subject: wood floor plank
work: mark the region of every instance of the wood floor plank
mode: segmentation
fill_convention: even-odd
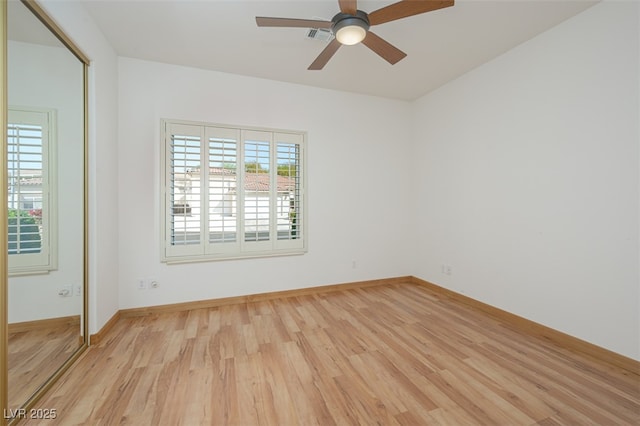
[[[230,304],[184,312],[157,313],[120,319],[97,345],[91,347],[35,407],[57,409],[57,418],[46,424],[163,425],[428,425],[640,425],[640,375],[568,350],[540,337],[523,333],[482,312],[422,286],[393,282],[362,288]]]
[[[481,381],[491,388],[493,392],[498,394],[517,409],[531,418],[541,421],[554,414],[553,409],[542,400],[539,394],[541,392],[536,386],[528,386],[520,381],[518,376],[511,374],[493,361],[479,356],[464,361],[471,367],[466,370],[473,378],[473,380]]]

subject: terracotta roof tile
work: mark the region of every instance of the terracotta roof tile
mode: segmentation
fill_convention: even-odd
[[[251,191],[264,192],[269,191],[269,174],[265,173],[249,173],[245,175],[245,190]],[[296,181],[294,177],[277,175],[277,192],[291,192],[295,190]],[[218,167],[214,168],[209,168],[209,175],[228,176],[235,176],[235,170],[227,168]],[[198,175],[197,171],[194,175]]]

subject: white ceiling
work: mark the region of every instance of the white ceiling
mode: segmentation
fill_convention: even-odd
[[[307,30],[298,28],[258,28],[254,16],[266,16],[329,20],[339,11],[338,0],[253,0],[146,0],[128,1],[106,0],[82,0],[86,8],[117,53],[122,56],[320,87],[406,100],[413,100],[478,66],[593,5],[597,1],[575,0],[460,0],[452,7],[372,27],[372,31],[409,55],[393,67],[363,45],[342,46],[322,71],[308,71],[307,67],[324,48],[326,43],[306,38]],[[361,1],[358,8],[369,13],[394,1]]]

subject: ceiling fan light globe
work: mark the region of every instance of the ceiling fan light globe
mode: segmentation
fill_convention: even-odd
[[[354,45],[359,43],[363,41],[366,36],[366,29],[360,26],[356,25],[350,25],[341,28],[337,30],[336,34],[336,38],[341,44],[346,45]]]

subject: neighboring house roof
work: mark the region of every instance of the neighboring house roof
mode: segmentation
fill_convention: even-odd
[[[19,181],[19,185],[22,186],[41,186],[43,182],[43,181],[42,177],[30,177],[28,178],[21,178]]]
[[[245,174],[245,190],[252,191],[269,191],[269,174]],[[277,192],[291,192],[295,190],[295,179],[291,177],[277,175]]]
[[[18,184],[22,186],[34,186],[43,185],[42,170],[38,169],[11,169],[9,172],[9,178],[11,183],[14,179],[18,179]]]
[[[218,167],[213,167],[209,169],[209,174],[212,175],[235,175],[236,173],[235,169],[226,168]]]
[[[42,177],[38,176],[31,176],[27,177],[21,177],[18,181],[18,185],[23,186],[42,186]]]
[[[269,182],[270,176],[266,173],[249,173],[244,175],[244,186],[246,191],[261,192],[267,192],[269,189]],[[296,182],[294,177],[277,175],[277,192],[291,192],[295,190]],[[219,168],[210,168],[209,175],[222,176],[228,176],[235,179],[236,174],[234,169],[224,168],[217,167]],[[195,169],[190,172],[185,174],[175,174],[176,180],[199,180],[199,169]]]

